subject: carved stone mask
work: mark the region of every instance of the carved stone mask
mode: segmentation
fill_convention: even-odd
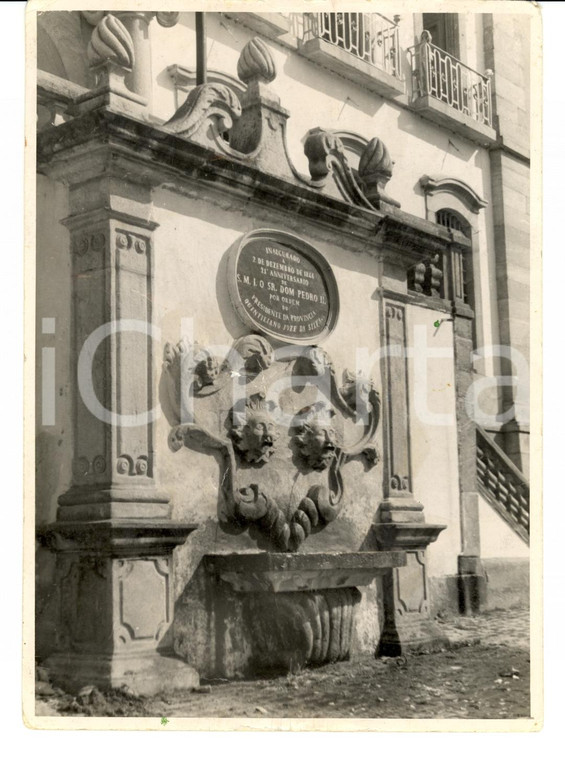
[[[279,436],[275,423],[262,401],[259,400],[246,405],[247,414],[234,414],[234,424],[230,433],[235,448],[242,456],[245,462],[258,464],[268,462],[275,450],[275,444]]]
[[[317,471],[323,471],[329,467],[336,455],[337,441],[336,431],[332,426],[322,425],[319,421],[314,420],[309,422],[303,423],[296,437],[301,457],[311,468]]]
[[[194,371],[196,384],[198,388],[201,388],[209,385],[213,385],[218,377],[220,370],[219,361],[213,356],[207,354],[196,366]]]

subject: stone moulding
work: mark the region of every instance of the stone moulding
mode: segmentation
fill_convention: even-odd
[[[433,178],[427,175],[423,175],[420,179],[419,183],[427,195],[433,195],[444,192],[449,193],[457,197],[472,213],[477,213],[488,205],[488,201],[479,196],[468,184],[461,180],[450,177],[443,177]]]
[[[347,160],[341,140],[334,132],[318,127],[309,131],[304,141],[304,150],[308,158],[311,179],[304,178],[296,169],[289,156],[286,139],[286,124],[289,114],[281,105],[278,96],[266,86],[276,78],[276,68],[268,46],[258,37],[249,41],[242,50],[237,67],[238,78],[248,86],[241,96],[241,103],[235,91],[226,84],[203,84],[191,90],[186,101],[163,127],[183,137],[214,148],[221,154],[253,163],[261,169],[316,188],[325,194],[344,199],[353,205],[371,209],[380,207],[382,203],[392,207],[401,205],[385,194],[384,187],[392,175],[392,164],[385,145],[375,137],[363,150],[360,167],[364,166],[363,190]]]
[[[368,585],[376,577],[383,574],[388,568],[403,566],[406,561],[404,551],[380,551],[378,552],[350,552],[294,554],[270,552],[259,552],[240,554],[207,554],[205,560],[207,569],[217,578],[227,583],[236,591],[243,593],[268,592],[276,594],[285,592],[339,588]]]
[[[396,209],[386,214],[373,208],[356,207],[342,199],[322,194],[315,184],[301,181],[296,177],[281,177],[259,171],[241,156],[225,155],[220,159],[215,150],[184,139],[164,130],[162,126],[148,124],[124,113],[102,108],[79,115],[53,128],[38,133],[37,156],[39,171],[65,181],[83,180],[84,176],[84,159],[97,155],[106,162],[107,170],[134,177],[148,185],[160,185],[169,181],[180,189],[215,189],[221,193],[228,192],[232,202],[254,200],[262,206],[269,205],[347,236],[353,245],[362,245],[366,255],[378,257],[388,250],[405,256],[411,265],[428,256],[431,250],[447,253],[453,240],[448,231],[432,223]]]
[[[353,378],[347,373],[344,388],[338,387],[335,370],[329,357],[320,347],[285,347],[278,356],[263,337],[258,344],[257,336],[251,335],[239,340],[222,363],[218,376],[207,396],[202,397],[194,386],[193,375],[197,360],[191,359],[184,340],[176,347],[165,345],[164,374],[170,390],[169,398],[176,407],[174,417],[182,423],[172,427],[168,442],[173,452],[185,447],[206,451],[219,451],[222,460],[221,485],[227,520],[246,527],[253,523],[268,537],[274,546],[284,551],[296,551],[314,529],[321,528],[337,518],[342,507],[343,487],[342,467],[354,458],[363,457],[367,468],[375,467],[380,457],[374,442],[380,418],[380,397],[371,382]],[[289,364],[296,378],[296,385],[304,388],[315,383],[324,399],[308,409],[318,419],[331,413],[344,419],[357,420],[362,413],[363,431],[353,443],[336,442],[331,451],[324,449],[324,467],[313,468],[309,457],[304,457],[300,439],[302,428],[298,422],[284,422],[287,435],[286,452],[295,446],[303,468],[324,470],[324,480],[310,486],[294,510],[290,506],[288,493],[274,493],[264,482],[263,470],[273,467],[290,468],[296,474],[298,464],[276,459],[274,445],[282,449],[278,430],[262,415],[260,420],[255,411],[248,414],[245,420],[233,427],[234,415],[241,414],[253,399],[255,407],[262,401],[253,392],[253,387],[269,387],[268,377],[258,377],[267,372],[276,372]],[[200,417],[205,398],[208,405],[217,394],[216,409],[233,402],[233,380],[244,382],[239,399],[225,416],[224,428],[215,429]],[[293,421],[304,403],[292,385],[291,404],[297,403],[295,411],[278,409],[282,421],[289,414]],[[240,470],[244,466],[257,468],[257,478],[246,484],[239,482]],[[259,346],[266,356],[275,356],[274,362],[257,362],[256,354],[247,352],[247,346]],[[246,374],[245,364],[252,362],[251,375]],[[248,379],[257,384],[246,389]],[[208,408],[209,419],[217,419],[217,411],[211,416]]]

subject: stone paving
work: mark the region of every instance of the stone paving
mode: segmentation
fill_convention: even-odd
[[[174,717],[319,718],[507,718],[528,717],[530,708],[529,667],[529,614],[527,610],[516,609],[507,611],[493,611],[477,617],[454,617],[437,621],[450,640],[452,648],[437,653],[397,658],[376,659],[370,655],[363,655],[350,662],[341,662],[285,676],[237,682],[217,681],[206,683],[196,692],[181,692],[145,699],[125,690],[102,694],[97,689],[88,688],[78,697],[64,694],[44,683],[45,695],[38,697],[38,715],[145,716],[174,721]]]

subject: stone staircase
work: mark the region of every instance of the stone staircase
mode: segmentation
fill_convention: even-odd
[[[478,490],[484,498],[512,528],[517,535],[529,544],[529,523],[530,495],[529,484],[523,474],[514,464],[504,452],[481,427],[477,425],[476,434],[477,480]]]

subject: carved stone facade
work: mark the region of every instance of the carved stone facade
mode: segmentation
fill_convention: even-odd
[[[66,37],[77,41],[57,58],[40,51],[38,163],[38,315],[68,325],[58,340],[58,365],[68,373],[56,412],[68,427],[59,453],[54,430],[38,429],[38,538],[56,573],[41,591],[58,602],[47,609],[58,640],[44,650],[55,681],[67,687],[131,685],[140,691],[193,687],[203,677],[232,677],[348,659],[361,650],[390,655],[445,646],[432,612],[466,597],[466,612],[485,605],[480,530],[485,525],[475,473],[477,427],[465,410],[473,378],[473,336],[497,333],[487,305],[497,299],[478,288],[493,280],[490,222],[482,210],[495,201],[498,226],[508,209],[493,196],[486,164],[505,147],[493,147],[494,129],[460,114],[460,134],[454,136],[422,94],[416,103],[402,94],[411,77],[395,47],[388,51],[382,75],[326,39],[299,40],[288,19],[255,20],[255,14],[205,14],[223,71],[202,70],[203,37],[177,12],[89,11],[65,15]],[[420,13],[394,25],[399,45],[421,38]],[[170,44],[170,60],[159,74],[152,66],[152,46]],[[442,223],[448,212],[471,220],[469,230]],[[56,26],[48,11],[38,25],[50,40]],[[200,51],[196,72],[179,57]],[[237,51],[223,32],[237,23]],[[440,161],[449,164],[449,177],[436,174]],[[465,295],[472,268],[473,306]],[[504,173],[508,156],[496,160]],[[511,524],[509,499],[504,530]]]
[[[375,466],[379,459],[374,441],[380,417],[380,398],[372,383],[357,385],[347,372],[347,401],[336,382],[335,370],[329,356],[321,349],[295,347],[274,350],[265,337],[250,335],[235,342],[222,364],[216,380],[206,394],[194,380],[199,366],[198,359],[182,362],[177,357],[195,355],[184,338],[176,347],[166,344],[164,369],[169,386],[168,398],[173,400],[172,419],[181,419],[187,405],[183,400],[183,389],[194,390],[189,422],[175,426],[169,436],[171,450],[178,450],[183,446],[221,452],[223,461],[220,477],[226,518],[244,526],[256,524],[278,550],[296,551],[315,528],[321,528],[339,516],[343,494],[342,467],[352,460],[362,458],[367,468]],[[289,379],[277,403],[255,388],[274,388],[285,376]],[[360,436],[355,430],[357,398],[364,398],[367,413]],[[289,493],[276,485],[280,474],[286,470],[292,478],[292,489]],[[312,479],[311,474],[326,471],[327,475],[321,480]],[[329,420],[340,419],[340,435]]]

